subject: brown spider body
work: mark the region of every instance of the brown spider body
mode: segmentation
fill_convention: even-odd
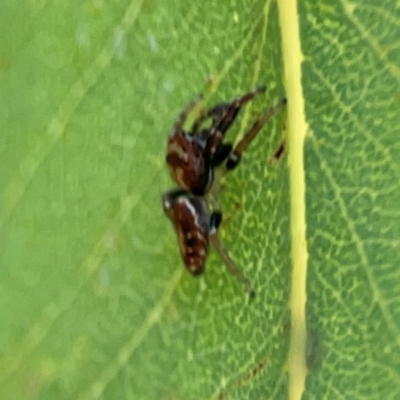
[[[206,149],[207,142],[198,136],[194,136],[182,131],[175,131],[170,135],[168,143],[166,159],[171,176],[176,183],[182,188],[200,196],[204,194],[208,191],[213,180],[213,171],[209,157],[204,156]]]
[[[274,106],[263,113],[234,148],[232,144],[223,142],[225,134],[236,118],[242,107],[257,95],[266,91],[263,86],[229,103],[222,103],[201,114],[194,123],[190,131],[184,131],[183,126],[188,115],[195,106],[197,101],[191,102],[183,109],[174,125],[173,131],[168,138],[166,160],[171,176],[179,187],[164,193],[162,197],[164,211],[174,225],[182,258],[187,269],[194,275],[199,275],[204,272],[210,241],[212,243],[228,268],[246,288],[250,295],[255,294],[249,282],[236,266],[218,239],[217,231],[222,219],[222,213],[218,210],[213,210],[210,215],[205,197],[211,189],[214,178],[214,169],[225,162],[225,170],[232,170],[239,164],[242,154],[271,116],[287,102],[285,98]],[[202,128],[203,123],[207,120],[211,120],[211,126],[207,128]]]

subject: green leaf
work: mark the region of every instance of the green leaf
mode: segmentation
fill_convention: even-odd
[[[181,0],[163,1],[18,2],[5,0],[0,7],[0,118],[2,130],[0,141],[0,398],[10,399],[252,399],[299,399],[302,393],[305,399],[397,399],[400,395],[399,236],[400,182],[399,143],[399,8],[396,2],[300,2],[298,12],[290,1],[244,1],[196,3]],[[173,186],[164,163],[167,136],[180,109],[200,91],[205,91],[208,106],[226,101],[264,83],[270,90],[247,107],[227,136],[232,142],[241,136],[260,113],[286,94],[289,107],[271,120],[245,154],[239,168],[225,177],[221,199],[225,221],[219,233],[226,249],[256,289],[257,297],[250,303],[242,287],[213,252],[204,275],[195,279],[184,270],[173,228],[162,212],[160,194]],[[288,137],[288,150],[277,164],[269,162],[284,135]]]
[[[307,270],[307,322],[310,340],[308,359],[311,372],[307,381],[306,399],[321,399],[321,392],[328,398],[346,398],[397,399],[400,394],[400,312],[399,228],[400,206],[400,163],[398,158],[400,126],[399,101],[400,76],[398,43],[400,8],[397,2],[389,1],[378,3],[373,1],[354,3],[342,0],[337,6],[305,3],[300,7],[300,14],[304,16],[301,27],[305,60],[303,68],[303,87],[309,128],[305,146],[307,229],[309,260]]]

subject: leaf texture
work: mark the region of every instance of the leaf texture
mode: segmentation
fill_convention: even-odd
[[[53,2],[41,1],[21,3],[6,1],[1,5],[0,96],[0,289],[0,398],[37,399],[233,400],[286,399],[291,392],[288,362],[291,352],[290,289],[296,260],[291,258],[290,171],[297,168],[305,170],[307,269],[307,333],[305,399],[396,399],[400,396],[399,323],[399,222],[400,197],[399,130],[399,8],[396,2],[299,2],[298,13],[303,60],[285,60],[281,52],[282,32],[277,2],[237,0],[223,2],[191,3],[184,0]],[[289,62],[301,62],[301,79],[308,130],[304,143],[305,165],[290,165],[290,147],[277,164],[270,161],[283,136],[297,135],[284,110],[270,121],[245,154],[239,168],[225,177],[220,201],[225,217],[220,234],[225,247],[256,289],[257,297],[250,303],[241,285],[229,274],[219,258],[212,252],[204,276],[195,279],[184,270],[173,229],[162,213],[160,194],[172,186],[164,162],[167,136],[180,109],[198,93],[204,90],[208,106],[234,98],[261,84],[270,89],[244,110],[227,138],[236,141],[260,113],[286,94],[291,108],[290,87],[284,80],[284,65]]]

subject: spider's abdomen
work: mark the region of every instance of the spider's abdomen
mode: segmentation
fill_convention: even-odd
[[[171,220],[177,233],[179,246],[182,258],[184,261],[186,269],[194,275],[198,275],[204,272],[205,264],[207,258],[209,246],[209,226],[207,205],[204,199],[200,198],[191,198],[184,194],[174,198],[164,199],[164,210]]]
[[[174,132],[169,138],[166,159],[172,179],[181,187],[196,195],[203,195],[209,188],[213,179],[213,172],[211,164],[204,156],[204,149],[205,143],[197,138],[191,136],[184,132]]]

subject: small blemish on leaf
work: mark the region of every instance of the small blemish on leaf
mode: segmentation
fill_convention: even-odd
[[[108,286],[110,282],[108,269],[104,266],[102,266],[99,271],[99,276],[100,284],[103,286]]]
[[[152,52],[157,53],[159,49],[159,46],[153,34],[152,33],[148,33],[147,38],[150,45],[150,50],[151,48]]]
[[[102,0],[92,0],[92,3],[93,11],[98,14],[99,13],[103,10],[104,6],[104,1]]]
[[[87,49],[89,46],[89,39],[88,35],[87,28],[86,26],[82,24],[83,25],[79,25],[76,30],[75,35],[78,45],[80,49]]]
[[[248,371],[237,379],[230,382],[224,377],[220,380],[220,386],[222,390],[218,393],[217,397],[213,398],[213,400],[223,400],[228,398],[229,393],[249,383],[259,375],[268,365],[268,360],[266,358],[262,360]]]
[[[121,59],[124,57],[126,48],[126,37],[125,33],[121,28],[117,28],[115,32],[114,39],[114,51],[116,55],[116,58]]]

